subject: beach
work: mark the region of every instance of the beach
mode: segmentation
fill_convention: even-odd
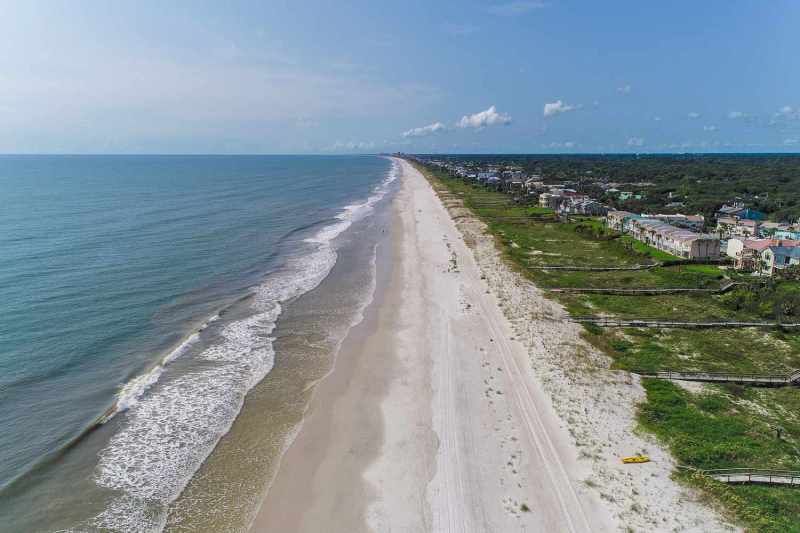
[[[656,442],[636,431],[635,409],[644,392],[635,377],[609,369],[610,361],[580,338],[580,326],[566,320],[566,311],[504,263],[484,225],[455,201],[441,201],[425,178],[406,161],[402,161],[401,187],[394,199],[390,263],[360,324],[351,329],[339,350],[333,370],[316,388],[301,429],[283,459],[251,530],[255,532],[288,531],[736,531],[696,495],[670,478],[675,462]],[[623,465],[621,456],[647,452],[654,461],[643,465]]]
[[[530,363],[528,347],[519,340],[498,296],[445,208],[425,179],[404,160],[401,187],[395,198],[390,272],[379,286],[362,322],[350,330],[340,349],[332,372],[317,386],[300,430],[283,458],[251,531],[616,531],[620,525],[599,491],[584,483],[592,474],[592,462],[582,460],[567,425],[560,419]]]

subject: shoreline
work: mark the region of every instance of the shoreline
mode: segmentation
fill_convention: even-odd
[[[582,483],[589,471],[534,375],[524,345],[514,338],[511,326],[455,224],[426,180],[404,160],[400,191],[393,200],[391,275],[379,285],[361,323],[350,329],[341,346],[331,373],[315,387],[302,427],[282,458],[277,472],[250,531],[512,531],[523,530],[616,531],[618,525],[597,492]]]
[[[393,318],[393,310],[384,304],[396,299],[398,271],[391,264],[396,255],[398,238],[391,239],[392,245],[376,254],[375,287],[371,302],[364,308],[362,320],[350,328],[339,348],[330,371],[314,385],[312,396],[302,421],[290,445],[280,459],[280,464],[250,530],[255,531],[319,531],[319,523],[333,531],[361,531],[363,524],[362,517],[372,496],[367,487],[358,482],[366,466],[378,456],[383,441],[381,416],[378,407],[385,393],[381,384],[388,378],[396,362],[390,352],[382,350],[380,332]],[[339,505],[337,494],[341,485],[350,491],[348,501],[357,505]],[[337,483],[329,486],[328,481],[334,477]]]

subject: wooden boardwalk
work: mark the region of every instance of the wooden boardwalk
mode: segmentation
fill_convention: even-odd
[[[631,319],[610,317],[582,316],[570,317],[574,322],[583,323],[589,323],[605,327],[628,327],[647,328],[651,327],[664,328],[743,328],[750,327],[771,328],[778,327],[790,329],[800,328],[800,323],[784,323],[765,321],[684,321],[657,319]]]
[[[683,287],[677,288],[640,288],[636,289],[614,288],[579,288],[561,287],[549,289],[550,292],[563,293],[577,293],[598,294],[621,295],[629,295],[633,296],[640,295],[653,295],[676,294],[688,293],[691,294],[708,294],[719,293],[722,289],[687,288]]]
[[[557,222],[557,218],[546,216],[533,216],[527,217],[494,217],[488,222],[514,223],[521,224],[540,223]]]
[[[529,266],[526,268],[533,270],[545,270],[568,271],[604,272],[617,271],[634,271],[651,269],[662,265],[659,263],[652,263],[654,264],[635,265],[624,267],[602,266],[586,266],[564,265],[539,265]]]
[[[800,487],[800,472],[796,471],[790,471],[763,469],[731,468],[729,469],[708,470],[700,471],[705,475],[723,483],[734,484],[760,484],[786,486]]]
[[[642,295],[652,295],[677,294],[685,293],[692,294],[721,294],[727,292],[735,286],[741,284],[736,282],[727,282],[716,289],[700,288],[675,287],[671,288],[597,288],[575,287],[564,287],[547,289],[551,292],[574,293],[604,294],[615,295],[629,295],[633,296]]]
[[[607,266],[589,266],[567,265],[546,265],[528,266],[529,269],[536,270],[584,271],[596,272],[605,271],[633,271],[650,269],[658,267],[691,266],[689,265],[712,265],[723,266],[729,263],[725,260],[703,259],[676,259],[672,260],[659,261],[652,263],[619,267]]]
[[[786,386],[800,386],[800,369],[789,374],[783,375],[745,374],[705,372],[690,372],[667,370],[655,372],[643,372],[635,371],[635,373],[643,377],[647,377],[688,381],[730,383],[735,383],[752,385],[757,386],[771,386],[775,387]]]

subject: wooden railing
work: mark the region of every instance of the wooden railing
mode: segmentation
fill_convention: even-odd
[[[787,323],[764,321],[717,321],[713,320],[703,321],[683,321],[660,319],[651,319],[647,318],[637,319],[610,317],[582,316],[575,316],[570,318],[575,322],[584,323],[591,323],[599,326],[614,327],[642,327],[677,328],[730,328],[763,327],[800,328],[800,323]]]
[[[710,372],[688,371],[677,371],[669,369],[655,372],[641,371],[634,371],[632,372],[643,377],[649,377],[665,379],[673,379],[686,381],[719,382],[749,384],[767,386],[777,386],[796,385],[800,384],[800,370],[787,375],[771,375],[752,373]]]
[[[790,471],[767,469],[733,468],[726,469],[705,470],[700,471],[705,475],[723,483],[738,484],[742,483],[755,484],[762,484],[800,486],[800,472],[796,471]]]

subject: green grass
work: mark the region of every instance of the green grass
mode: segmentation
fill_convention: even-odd
[[[788,389],[758,389],[733,386],[709,386],[707,392],[691,393],[670,382],[661,380],[643,380],[648,400],[640,406],[638,417],[640,424],[667,444],[680,464],[700,469],[747,467],[800,470],[798,451],[800,428],[796,414],[800,404],[797,393]],[[714,499],[723,504],[739,520],[757,531],[779,532],[800,530],[797,517],[800,512],[800,491],[792,488],[760,486],[729,486],[697,475],[683,474],[685,480],[706,490]],[[777,425],[784,430],[779,440],[774,429]]]
[[[661,251],[653,247],[639,241],[627,235],[626,235],[621,238],[623,242],[633,247],[634,250],[640,254],[649,256],[658,261],[664,261],[677,260],[681,259],[680,257]]]
[[[598,335],[587,331],[586,336],[594,344],[599,344],[599,336],[602,340],[602,348],[614,358],[615,366],[622,369],[645,371],[671,370],[775,374],[784,374],[800,367],[800,334],[772,332],[749,328],[739,329],[682,329],[628,328],[623,331],[602,330]]]
[[[691,393],[668,381],[643,380],[648,399],[639,406],[639,425],[661,438],[681,464],[699,468],[751,467],[800,470],[800,392],[796,387],[773,389],[707,385],[701,393]],[[551,264],[624,266],[676,259],[626,236],[617,239],[598,219],[583,218],[564,223],[506,223],[496,218],[547,214],[537,207],[512,205],[504,194],[485,190],[438,173],[435,185],[461,196],[467,206],[500,201],[503,205],[474,209],[488,225],[511,264],[540,287],[653,288],[685,287],[718,288],[726,276],[735,281],[753,282],[752,278],[714,265],[686,265],[625,272],[581,272],[534,270],[528,267]],[[753,373],[784,373],[800,367],[800,332],[762,329],[608,329],[586,324],[584,338],[612,357],[615,368],[651,371],[663,369]],[[683,319],[772,320],[790,308],[794,298],[800,299],[800,282],[740,287],[724,295],[701,295],[617,296],[590,294],[550,293],[574,314],[606,314],[620,316]],[[738,521],[754,531],[800,533],[800,490],[780,487],[730,486],[681,471],[679,478],[701,489],[710,498],[722,505]],[[777,440],[773,427],[782,427],[782,439]],[[775,304],[782,302],[784,309],[780,312]]]

